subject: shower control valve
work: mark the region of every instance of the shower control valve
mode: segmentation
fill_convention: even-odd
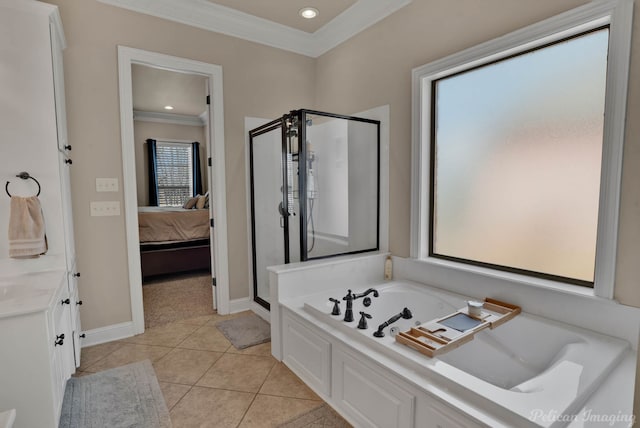
[[[340,301],[336,299],[332,298],[329,298],[329,302],[330,301],[334,303],[333,309],[331,313],[331,315],[338,316],[336,315],[341,315],[340,306],[339,308]]]

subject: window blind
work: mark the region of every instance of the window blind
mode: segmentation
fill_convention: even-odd
[[[183,205],[184,201],[193,195],[193,150],[191,144],[184,144],[158,141],[156,144],[156,158],[158,193],[158,206],[179,206]]]

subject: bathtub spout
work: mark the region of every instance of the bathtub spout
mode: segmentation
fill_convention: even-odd
[[[384,335],[383,329],[392,324],[401,318],[406,319],[411,319],[412,315],[411,311],[405,307],[402,312],[392,317],[388,320],[383,323],[379,326],[377,331],[373,333],[373,336],[380,338],[385,336]]]
[[[364,297],[372,293],[373,293],[373,296],[377,298],[379,295],[378,291],[372,288],[369,288],[369,289],[362,293],[358,294],[353,294],[353,300],[355,300],[359,298]]]

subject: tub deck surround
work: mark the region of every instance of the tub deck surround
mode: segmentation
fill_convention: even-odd
[[[447,353],[430,358],[396,341],[389,331],[381,338],[373,337],[374,328],[406,306],[413,314],[413,319],[402,319],[390,326],[405,331],[416,325],[445,316],[464,306],[468,298],[435,290],[423,285],[406,281],[395,281],[381,285],[372,286],[381,294],[367,309],[358,301],[354,302],[354,314],[364,310],[372,315],[367,330],[357,329],[357,321],[345,323],[340,316],[331,315],[332,304],[328,299],[345,292],[342,288],[326,291],[294,300],[284,304],[292,309],[300,306],[314,317],[350,336],[354,347],[367,346],[374,347],[397,361],[428,377],[434,373],[498,404],[505,409],[526,419],[534,411],[539,409],[546,413],[571,414],[579,410],[590,395],[623,357],[630,344],[626,341],[523,313],[493,330],[484,330],[476,334],[474,339]],[[352,290],[358,294],[371,286],[367,285]]]
[[[565,307],[571,314],[557,313],[562,322],[531,314],[530,310],[544,312],[548,310],[510,299],[519,289],[506,293],[502,283],[492,289],[488,284],[480,284],[480,293],[454,293],[401,278],[411,261],[394,258],[396,281],[383,282],[384,255],[371,255],[333,265],[326,264],[312,267],[280,268],[272,270],[272,299],[272,334],[280,345],[272,351],[328,402],[355,425],[378,426],[375,422],[366,422],[343,397],[348,382],[340,377],[349,375],[347,353],[361,366],[371,368],[414,396],[405,409],[414,418],[408,422],[400,419],[389,426],[417,427],[434,417],[432,399],[446,406],[444,426],[530,426],[535,427],[580,426],[558,417],[563,414],[631,414],[640,311],[596,298],[587,298],[587,310],[576,315],[574,308],[582,303],[582,298]],[[473,340],[445,354],[430,358],[397,342],[390,332],[391,327],[403,331],[422,323],[448,315],[465,306],[468,294],[475,300],[490,297],[524,306],[523,313],[495,329],[478,332]],[[363,307],[363,298],[353,304],[354,322],[343,322],[347,289],[359,294],[371,287],[379,291],[381,297],[373,298],[370,307]],[[295,355],[287,350],[297,344],[314,348],[311,357],[323,366],[314,372],[296,365]],[[401,319],[384,329],[384,338],[374,338],[372,334],[380,324],[402,311],[406,306],[414,316],[409,320]],[[603,324],[588,322],[590,330],[567,324],[565,319],[590,318],[599,311],[610,318]],[[371,315],[367,330],[356,329],[361,311]],[[545,295],[553,308],[570,296],[563,292],[560,299],[552,292]],[[328,298],[340,299],[341,316],[331,316],[333,304]],[[422,281],[431,281],[419,267],[410,272],[413,280],[422,273]],[[536,290],[524,294],[534,296],[533,305],[541,299]],[[620,323],[626,323],[620,329],[611,328]],[[619,337],[601,334],[608,331]],[[322,363],[322,358],[330,358],[329,363]]]

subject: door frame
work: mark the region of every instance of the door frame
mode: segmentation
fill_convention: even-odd
[[[210,239],[213,243],[212,248],[212,271],[215,272],[216,284],[213,291],[218,313],[225,314],[229,312],[229,286],[226,199],[223,94],[222,66],[123,46],[118,46],[118,61],[123,177],[124,205],[132,319],[134,334],[144,333],[144,317],[141,266],[139,246],[136,176],[135,165],[132,85],[131,64],[140,64],[172,71],[207,76],[211,100],[208,112],[208,134],[209,146],[207,150],[212,160],[212,164],[209,170],[209,188],[211,197],[210,212],[215,223]]]

